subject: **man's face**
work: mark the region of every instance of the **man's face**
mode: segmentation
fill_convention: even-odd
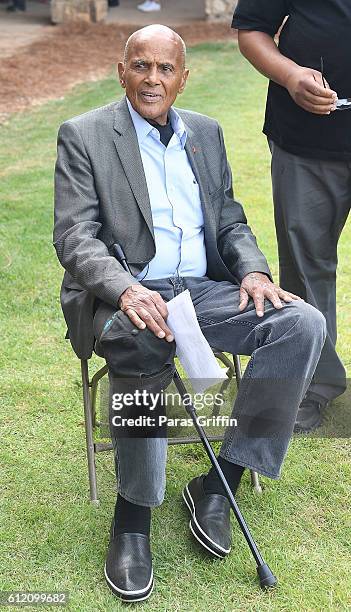
[[[162,125],[166,124],[168,111],[174,102],[178,94],[184,90],[189,71],[184,68],[184,60],[180,41],[164,34],[155,34],[151,37],[138,37],[130,42],[126,64],[118,63],[118,71],[122,87],[126,89],[126,94],[134,109],[144,118],[153,120]]]

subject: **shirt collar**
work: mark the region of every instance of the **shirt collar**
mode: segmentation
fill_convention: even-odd
[[[133,108],[128,98],[126,98],[128,107],[134,126],[137,136],[139,144],[143,142],[153,129],[157,129],[149,123],[138,113]],[[180,142],[182,149],[184,149],[187,137],[187,133],[183,122],[180,116],[172,106],[169,111],[169,116],[172,127]]]

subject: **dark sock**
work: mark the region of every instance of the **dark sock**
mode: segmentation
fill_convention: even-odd
[[[233,495],[235,495],[245,468],[234,463],[232,463],[219,456],[217,460],[225,476]],[[204,489],[206,494],[217,494],[226,495],[225,491],[217,474],[213,466],[204,479]]]
[[[141,533],[150,536],[151,512],[151,508],[138,505],[128,501],[119,494],[118,493],[115,509],[115,534],[124,533]]]

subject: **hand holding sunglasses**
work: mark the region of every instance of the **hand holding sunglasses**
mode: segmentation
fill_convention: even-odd
[[[351,98],[341,98],[343,99],[338,99],[335,104],[336,108],[335,110],[347,110],[351,109]],[[323,57],[320,58],[322,80],[324,88],[327,88],[324,76],[324,66]]]

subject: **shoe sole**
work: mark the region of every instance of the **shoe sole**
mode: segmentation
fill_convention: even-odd
[[[106,563],[104,567],[104,572],[105,578],[109,587],[113,593],[115,595],[123,601],[126,602],[134,602],[143,601],[147,599],[151,594],[154,587],[153,572],[151,573],[151,577],[149,583],[146,588],[134,591],[126,591],[118,588],[110,579],[107,574],[106,567]]]
[[[301,428],[294,428],[293,433],[296,434],[300,435],[313,433],[317,428],[318,430],[319,426],[315,427],[312,427],[307,429]]]
[[[196,516],[195,509],[195,505],[187,485],[183,490],[182,495],[183,499],[191,515],[191,518],[189,523],[189,527],[192,533],[199,543],[208,551],[213,555],[218,558],[223,558],[227,556],[230,552],[231,548],[227,549],[222,548],[207,535],[203,530],[197,521]]]
[[[315,424],[307,428],[301,427],[295,424],[294,428],[293,433],[298,434],[307,434],[312,433],[321,427],[323,423],[323,419],[321,416],[321,419]]]

